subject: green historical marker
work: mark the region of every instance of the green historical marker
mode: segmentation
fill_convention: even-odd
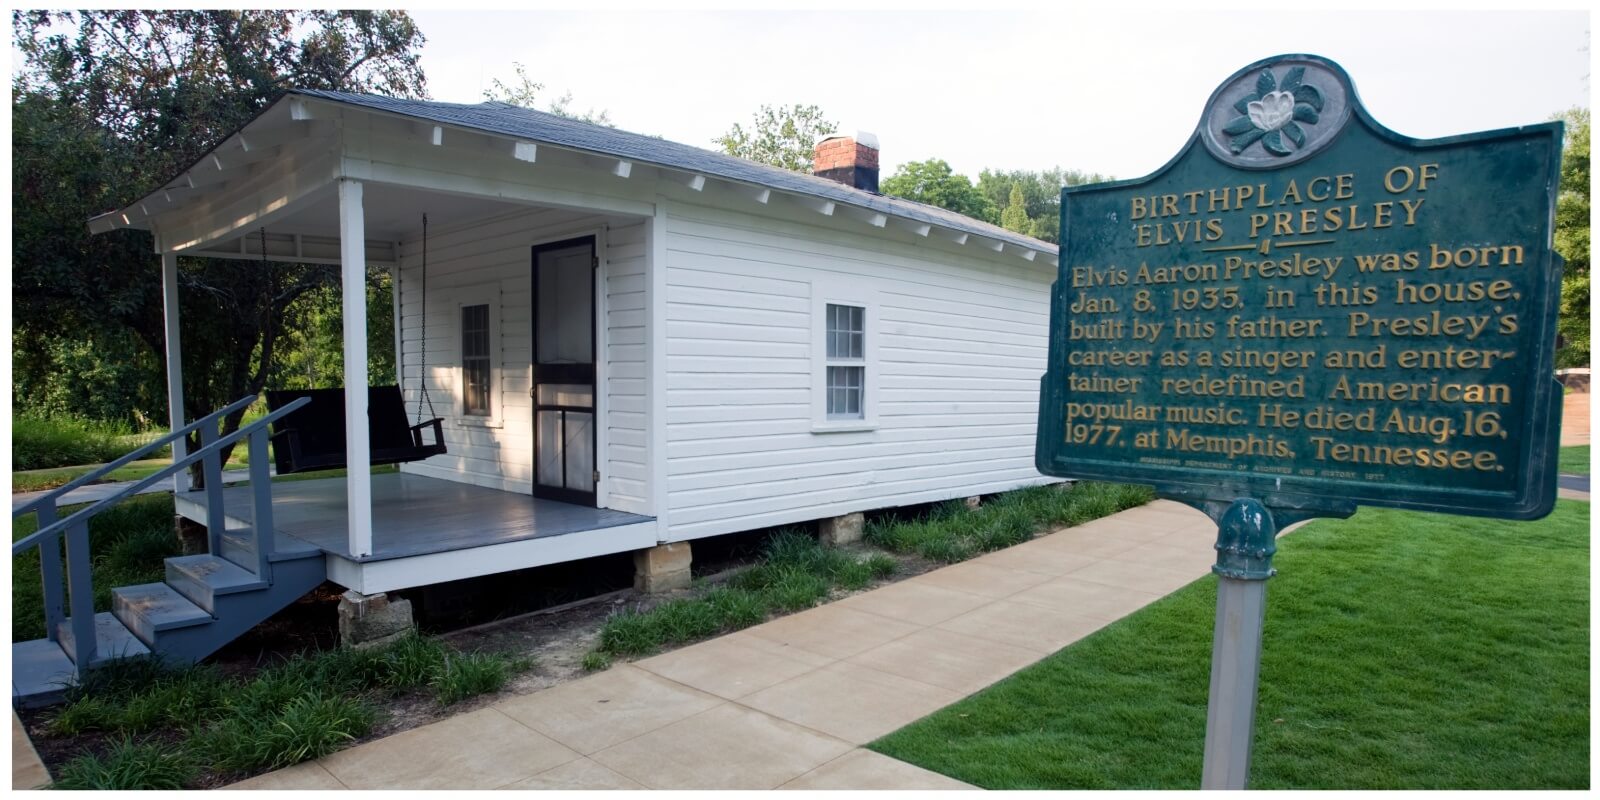
[[[1515,519],[1541,518],[1554,507],[1561,392],[1552,372],[1561,262],[1551,246],[1563,127],[1559,121],[1432,140],[1406,138],[1379,125],[1360,103],[1348,75],[1331,60],[1299,54],[1267,58],[1234,74],[1211,96],[1189,145],[1155,174],[1141,179],[1063,189],[1061,267],[1052,291],[1049,367],[1042,381],[1036,464],[1047,475],[1151,484],[1159,494],[1204,509],[1219,525],[1219,597],[1203,787],[1244,788],[1248,766],[1265,589],[1279,527],[1315,516],[1348,517],[1361,504]]]

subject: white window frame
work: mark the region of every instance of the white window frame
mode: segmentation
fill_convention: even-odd
[[[453,340],[451,385],[450,390],[454,407],[454,417],[458,425],[493,428],[501,428],[504,424],[503,398],[505,387],[502,328],[502,294],[499,286],[486,286],[456,291],[451,304]],[[465,407],[465,370],[462,361],[463,347],[462,308],[477,305],[488,305],[488,312],[490,372],[489,403],[490,414],[467,414]]]
[[[875,300],[868,294],[831,291],[813,292],[812,315],[812,433],[869,431],[878,428],[877,403],[879,380],[877,307]],[[827,308],[830,304],[863,308],[863,358],[859,360],[830,360],[827,355]],[[829,419],[827,411],[827,368],[831,366],[863,366],[862,417],[858,419]]]

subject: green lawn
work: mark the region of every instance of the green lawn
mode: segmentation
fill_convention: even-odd
[[[1437,789],[1442,788],[1585,788],[1589,786],[1589,503],[1561,501],[1550,518],[1529,524],[1367,508],[1350,520],[1316,522],[1281,540],[1270,589],[1251,787],[1257,788]],[[984,691],[875,742],[871,749],[985,788],[1195,788],[1200,777],[1216,579],[1207,577]]]
[[[1564,447],[1560,449],[1559,460],[1559,473],[1564,474],[1590,475],[1590,458],[1589,445]]]

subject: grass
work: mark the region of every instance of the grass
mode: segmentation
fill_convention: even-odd
[[[1079,524],[1149,502],[1155,496],[1147,486],[1082,482],[1067,488],[1056,485],[1038,486],[1006,493],[975,509],[955,501],[938,505],[933,511],[917,519],[876,521],[868,525],[865,535],[868,542],[896,552],[915,553],[936,562],[955,563],[978,554],[1014,545],[1030,539],[1037,531]]]
[[[263,772],[322,757],[368,734],[381,717],[377,700],[410,692],[429,692],[442,706],[501,689],[513,675],[532,666],[530,661],[489,653],[456,653],[437,640],[413,633],[383,648],[342,649],[311,655],[297,655],[263,669],[248,678],[229,678],[208,665],[167,670],[148,660],[121,662],[91,673],[47,724],[48,735],[73,738],[93,733],[111,735],[112,746],[103,753],[86,753],[64,766],[54,788],[181,789],[202,773],[231,776]]]
[[[1255,788],[1427,789],[1436,788],[1586,788],[1589,782],[1589,504],[1562,500],[1551,517],[1522,523],[1366,508],[1349,521],[1319,521],[1281,540],[1270,587],[1251,785]],[[878,752],[990,789],[1195,788],[1200,777],[1216,581],[1207,577],[985,690],[870,745]]]
[[[32,470],[74,465],[104,463],[115,459],[138,447],[135,433],[129,425],[67,416],[48,416],[30,413],[20,413],[13,416],[12,450],[14,470]]]
[[[1590,457],[1588,445],[1564,447],[1560,448],[1559,457],[1559,474],[1590,475]]]
[[[99,468],[100,463],[49,469],[13,472],[12,479],[14,493],[48,490],[60,487],[85,474]],[[138,460],[111,472],[90,484],[98,483],[141,480],[171,465],[170,458]],[[225,466],[225,470],[244,468],[248,463],[243,454],[243,448],[238,448]]]

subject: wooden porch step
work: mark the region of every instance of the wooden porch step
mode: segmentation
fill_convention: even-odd
[[[145,645],[155,649],[157,636],[160,632],[207,624],[214,621],[213,616],[164,582],[115,588],[112,593],[112,613]]]
[[[47,706],[61,701],[67,689],[77,682],[76,670],[70,659],[56,642],[44,639],[12,644],[12,663],[13,702],[16,707],[29,708]]]
[[[227,531],[221,538],[221,546],[218,554],[229,561],[248,570],[255,570],[256,560],[255,540],[252,532],[248,530]],[[317,547],[280,536],[275,539],[275,548],[270,557],[271,562],[287,561],[322,556],[322,551]]]
[[[165,581],[171,588],[208,613],[215,614],[217,610],[217,599],[222,596],[267,588],[269,584],[261,580],[251,571],[223,558],[209,554],[199,554],[165,559]]]
[[[95,615],[96,650],[92,663],[83,666],[93,667],[115,659],[145,656],[150,655],[150,649],[110,612],[102,612]],[[78,664],[77,651],[70,618],[61,621],[58,627],[58,643],[69,659]]]

